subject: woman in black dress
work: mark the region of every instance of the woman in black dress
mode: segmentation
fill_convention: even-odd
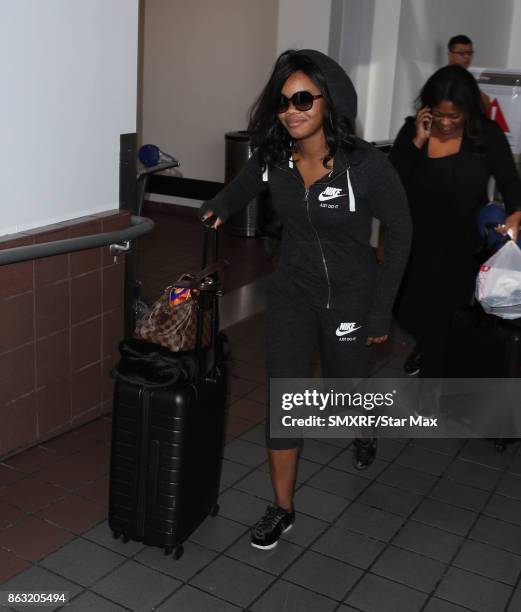
[[[397,313],[400,324],[414,336],[418,346],[406,363],[405,369],[410,375],[420,370],[422,377],[440,377],[444,375],[444,366],[451,321],[455,310],[469,304],[478,268],[477,252],[480,240],[476,225],[476,214],[487,201],[487,183],[493,175],[503,197],[508,215],[505,226],[497,229],[503,233],[510,230],[516,240],[521,216],[521,184],[507,139],[497,124],[485,117],[478,86],[472,75],[460,66],[448,66],[439,70],[427,80],[417,100],[417,117],[408,117],[396,138],[390,157],[407,191],[413,224],[413,243],[408,271],[403,283]]]

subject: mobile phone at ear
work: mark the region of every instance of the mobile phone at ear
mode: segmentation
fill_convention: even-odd
[[[432,118],[427,118],[423,120],[423,126],[426,131],[430,131],[432,126]]]

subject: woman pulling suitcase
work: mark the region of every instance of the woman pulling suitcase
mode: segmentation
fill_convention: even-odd
[[[315,50],[286,51],[278,59],[269,80],[252,109],[249,126],[254,153],[239,175],[213,199],[203,204],[200,213],[204,221],[216,215],[213,227],[218,227],[265,189],[269,189],[273,207],[284,225],[279,266],[270,280],[267,311],[267,371],[269,377],[308,377],[314,350],[319,347],[322,377],[367,377],[369,346],[387,341],[393,301],[408,256],[411,230],[406,197],[397,175],[384,155],[353,134],[358,98],[349,77],[339,65],[327,56]],[[277,545],[280,535],[291,527],[295,519],[293,500],[301,439],[270,438],[269,417],[266,433],[274,502],[251,531],[251,543],[255,548],[270,549]],[[385,262],[379,266],[369,243],[372,217],[380,219],[386,231]],[[376,438],[355,440],[353,461],[358,469],[368,468],[376,456]]]

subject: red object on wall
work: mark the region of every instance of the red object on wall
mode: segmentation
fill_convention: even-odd
[[[500,106],[497,98],[494,98],[487,110],[487,116],[498,124],[504,132],[508,133],[510,130]]]

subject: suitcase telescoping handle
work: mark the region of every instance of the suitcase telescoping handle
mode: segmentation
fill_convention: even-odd
[[[219,262],[219,230],[210,228],[216,218],[211,217],[204,222],[205,228],[203,242],[202,265],[203,270],[207,268],[214,269],[213,275],[205,275],[214,281],[205,291],[204,282],[199,296],[200,304],[198,311],[197,321],[196,344],[198,368],[198,381],[215,382],[217,371],[217,350],[219,327],[218,294],[222,294],[224,265],[229,262]],[[207,371],[206,353],[203,349],[202,342],[204,313],[207,308],[211,308],[211,344],[209,348],[212,359],[211,367]],[[210,264],[208,254],[211,243],[213,253],[213,260]]]

